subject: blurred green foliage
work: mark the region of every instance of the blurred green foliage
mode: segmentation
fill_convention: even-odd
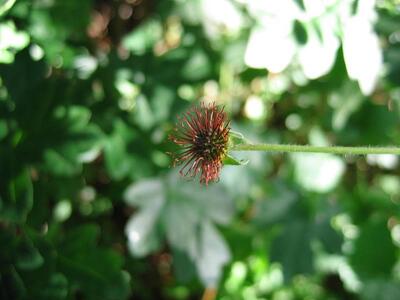
[[[400,145],[400,3],[396,0],[334,0],[330,1],[284,0],[280,1],[230,0],[149,1],[145,0],[0,0],[0,299],[179,299],[265,299],[283,300],[306,299],[400,300],[400,173],[398,156],[339,157],[331,155],[235,153],[240,159],[250,159],[246,166],[225,166],[218,183],[206,187],[179,177],[166,152],[175,150],[166,139],[178,114],[204,98],[224,105],[232,119],[232,127],[251,140],[263,142],[357,145]]]

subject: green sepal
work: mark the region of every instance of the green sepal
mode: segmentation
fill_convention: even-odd
[[[246,144],[248,142],[247,141],[243,135],[239,132],[237,132],[230,130],[229,137],[228,147],[228,151],[235,146],[242,144]],[[242,165],[246,165],[249,161],[250,160],[238,159],[234,157],[229,154],[228,154],[224,157],[223,162],[223,164],[226,165],[237,165],[235,166]]]
[[[234,146],[241,144],[243,144],[247,143],[247,142],[244,136],[239,132],[237,132],[230,130],[229,137],[229,148],[233,147]]]
[[[249,161],[250,160],[246,160],[242,159],[240,160],[228,154],[228,156],[227,154],[223,160],[223,164],[226,165],[246,165]]]

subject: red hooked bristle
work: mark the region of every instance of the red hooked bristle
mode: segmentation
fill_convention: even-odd
[[[226,154],[229,136],[229,122],[223,108],[219,108],[213,103],[207,105],[203,103],[199,106],[196,106],[192,108],[181,117],[178,117],[178,121],[174,130],[174,134],[169,136],[169,139],[182,148],[180,152],[174,156],[174,165],[179,164],[184,164],[180,171],[181,176],[195,177],[200,172],[200,182],[208,185],[209,182],[218,180],[222,165],[222,161]]]

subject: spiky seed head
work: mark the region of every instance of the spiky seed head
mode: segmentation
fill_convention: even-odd
[[[222,161],[226,154],[228,144],[230,125],[223,107],[219,108],[214,103],[208,104],[201,103],[200,105],[193,107],[181,117],[178,117],[178,121],[174,130],[174,134],[170,135],[169,139],[182,148],[178,153],[174,155],[174,165],[183,165],[179,173],[183,176],[194,177],[200,173],[200,183],[208,185],[208,182],[217,181],[222,167]]]

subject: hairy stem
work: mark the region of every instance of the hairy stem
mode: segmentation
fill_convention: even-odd
[[[368,146],[362,147],[331,146],[321,146],[301,145],[279,144],[241,144],[233,146],[229,150],[236,151],[255,151],[278,152],[297,152],[320,153],[328,153],[344,155],[356,155],[379,154],[391,154],[400,155],[400,147],[372,147]]]

